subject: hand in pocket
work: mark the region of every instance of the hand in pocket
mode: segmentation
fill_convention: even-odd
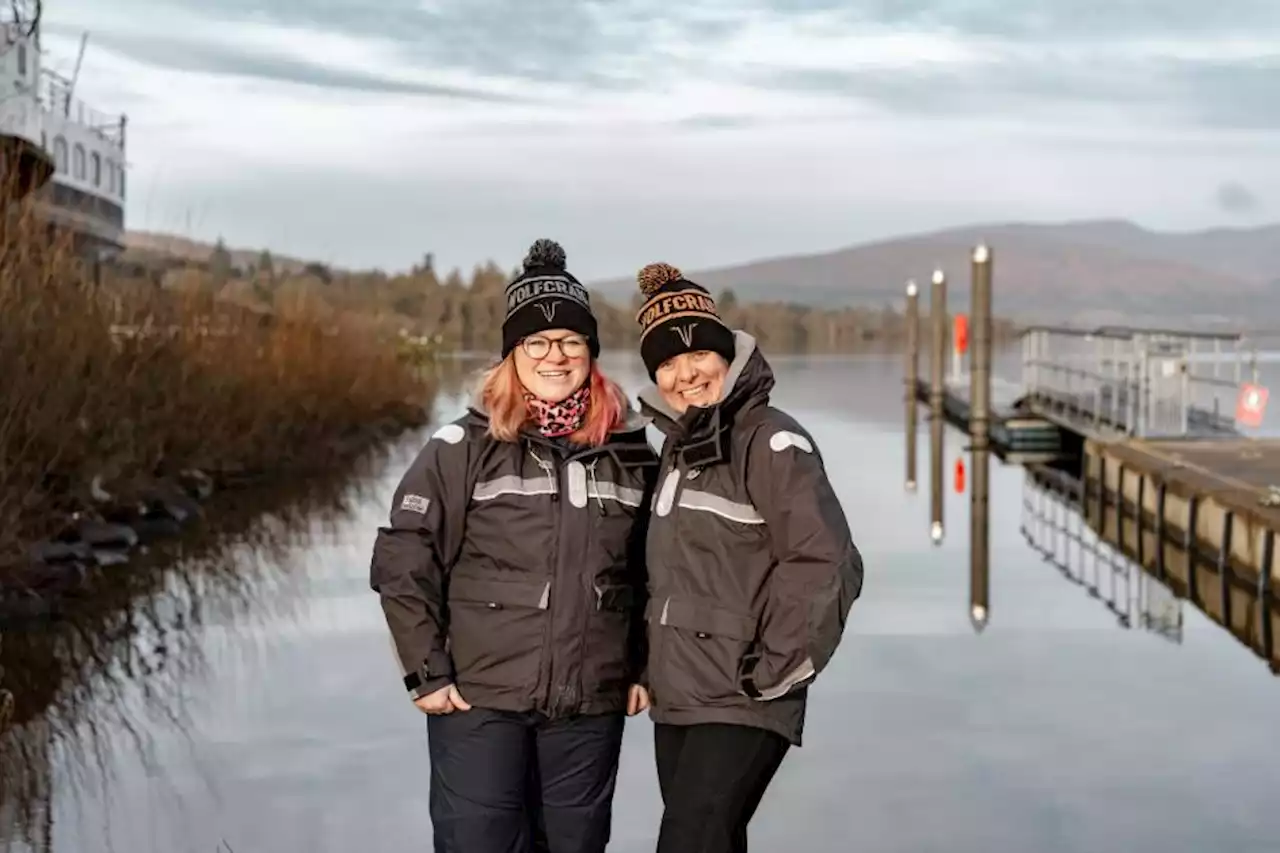
[[[415,705],[424,713],[430,715],[450,714],[455,710],[468,711],[473,707],[464,700],[457,688],[456,685],[450,684],[416,700]]]
[[[647,690],[644,686],[636,684],[630,687],[628,695],[627,708],[627,716],[634,716],[650,707],[650,698]]]

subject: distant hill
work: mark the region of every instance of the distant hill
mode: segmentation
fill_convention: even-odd
[[[1280,282],[1280,224],[1242,229],[1218,228],[1192,232],[1154,232],[1124,220],[1095,220],[1047,226],[1039,225],[1011,225],[1004,228],[1011,232],[1037,233],[1062,242],[1103,246],[1130,254],[1177,261],[1250,280]]]
[[[995,311],[1019,320],[1104,324],[1118,323],[1241,328],[1248,331],[1280,329],[1280,224],[1251,228],[1222,228],[1191,232],[1157,232],[1124,220],[1090,220],[1059,223],[997,223],[973,225],[861,244],[822,253],[771,258],[706,270],[687,270],[690,276],[716,293],[730,288],[742,302],[783,300],[822,308],[901,306],[906,281],[914,277],[925,289],[935,267],[948,273],[950,305],[967,305],[969,297],[969,252],[978,241],[986,241],[995,253]],[[128,253],[207,260],[214,245],[177,236],[147,232],[130,232],[127,238]],[[636,294],[634,280],[629,276],[589,282],[591,287],[621,305],[630,304]],[[234,263],[242,268],[257,262],[261,250],[229,247]],[[309,261],[274,255],[273,264],[281,271],[302,269]]]
[[[823,306],[900,304],[909,277],[926,284],[935,266],[947,272],[951,304],[968,301],[969,253],[977,242],[986,241],[995,253],[996,312],[1008,316],[1031,320],[1112,323],[1242,324],[1280,325],[1280,225],[1249,229],[1222,229],[1185,233],[1155,232],[1126,221],[1103,220],[1047,224],[1003,223],[969,226],[863,244],[824,253],[781,257],[708,270],[687,270],[690,276],[716,293],[730,287],[740,300],[775,298],[784,293],[795,302]],[[620,278],[591,283],[607,295],[634,293],[634,280]]]

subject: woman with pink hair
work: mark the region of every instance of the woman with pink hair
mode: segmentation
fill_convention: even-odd
[[[379,529],[373,552],[370,585],[378,592],[411,699],[427,715],[431,775],[430,808],[436,853],[526,853],[536,841],[551,853],[604,853],[610,834],[612,800],[625,717],[649,706],[641,672],[646,657],[644,541],[657,460],[621,389],[600,371],[597,326],[587,291],[566,269],[564,250],[551,240],[539,240],[531,247],[519,276],[507,286],[501,360],[486,373],[476,400],[464,416],[439,428],[413,462],[394,493],[388,524]]]

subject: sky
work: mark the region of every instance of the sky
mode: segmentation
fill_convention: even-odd
[[[129,115],[127,226],[257,247],[346,266],[404,269],[433,252],[438,267],[470,267],[491,258],[510,269],[533,240],[546,235],[564,243],[572,273],[585,280],[624,275],[659,258],[689,269],[837,248],[896,235],[987,221],[1127,218],[1153,228],[1182,230],[1280,221],[1280,1],[1262,0],[587,0],[57,0],[45,3],[46,62],[69,72],[83,30],[90,34],[78,92],[97,109]]]

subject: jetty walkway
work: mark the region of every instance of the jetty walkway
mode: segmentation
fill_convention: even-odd
[[[971,492],[971,608],[976,629],[990,617],[986,548],[987,454],[1024,467],[1031,481],[1077,510],[1092,533],[1184,601],[1192,603],[1280,673],[1280,653],[1274,642],[1280,618],[1274,591],[1278,583],[1274,544],[1280,525],[1280,440],[1247,434],[1261,423],[1268,391],[1258,383],[1256,355],[1242,335],[1153,328],[1113,327],[1086,329],[1038,325],[1021,330],[1021,375],[1015,379],[992,376],[990,331],[993,253],[982,245],[974,251],[971,312],[954,314],[947,312],[945,275],[934,273],[929,314],[929,376],[920,376],[920,326],[917,287],[907,285],[908,339],[906,358],[907,488],[916,488],[917,405],[924,404],[930,417],[932,532],[935,543],[942,539],[942,423],[948,423],[969,434],[974,458]]]

